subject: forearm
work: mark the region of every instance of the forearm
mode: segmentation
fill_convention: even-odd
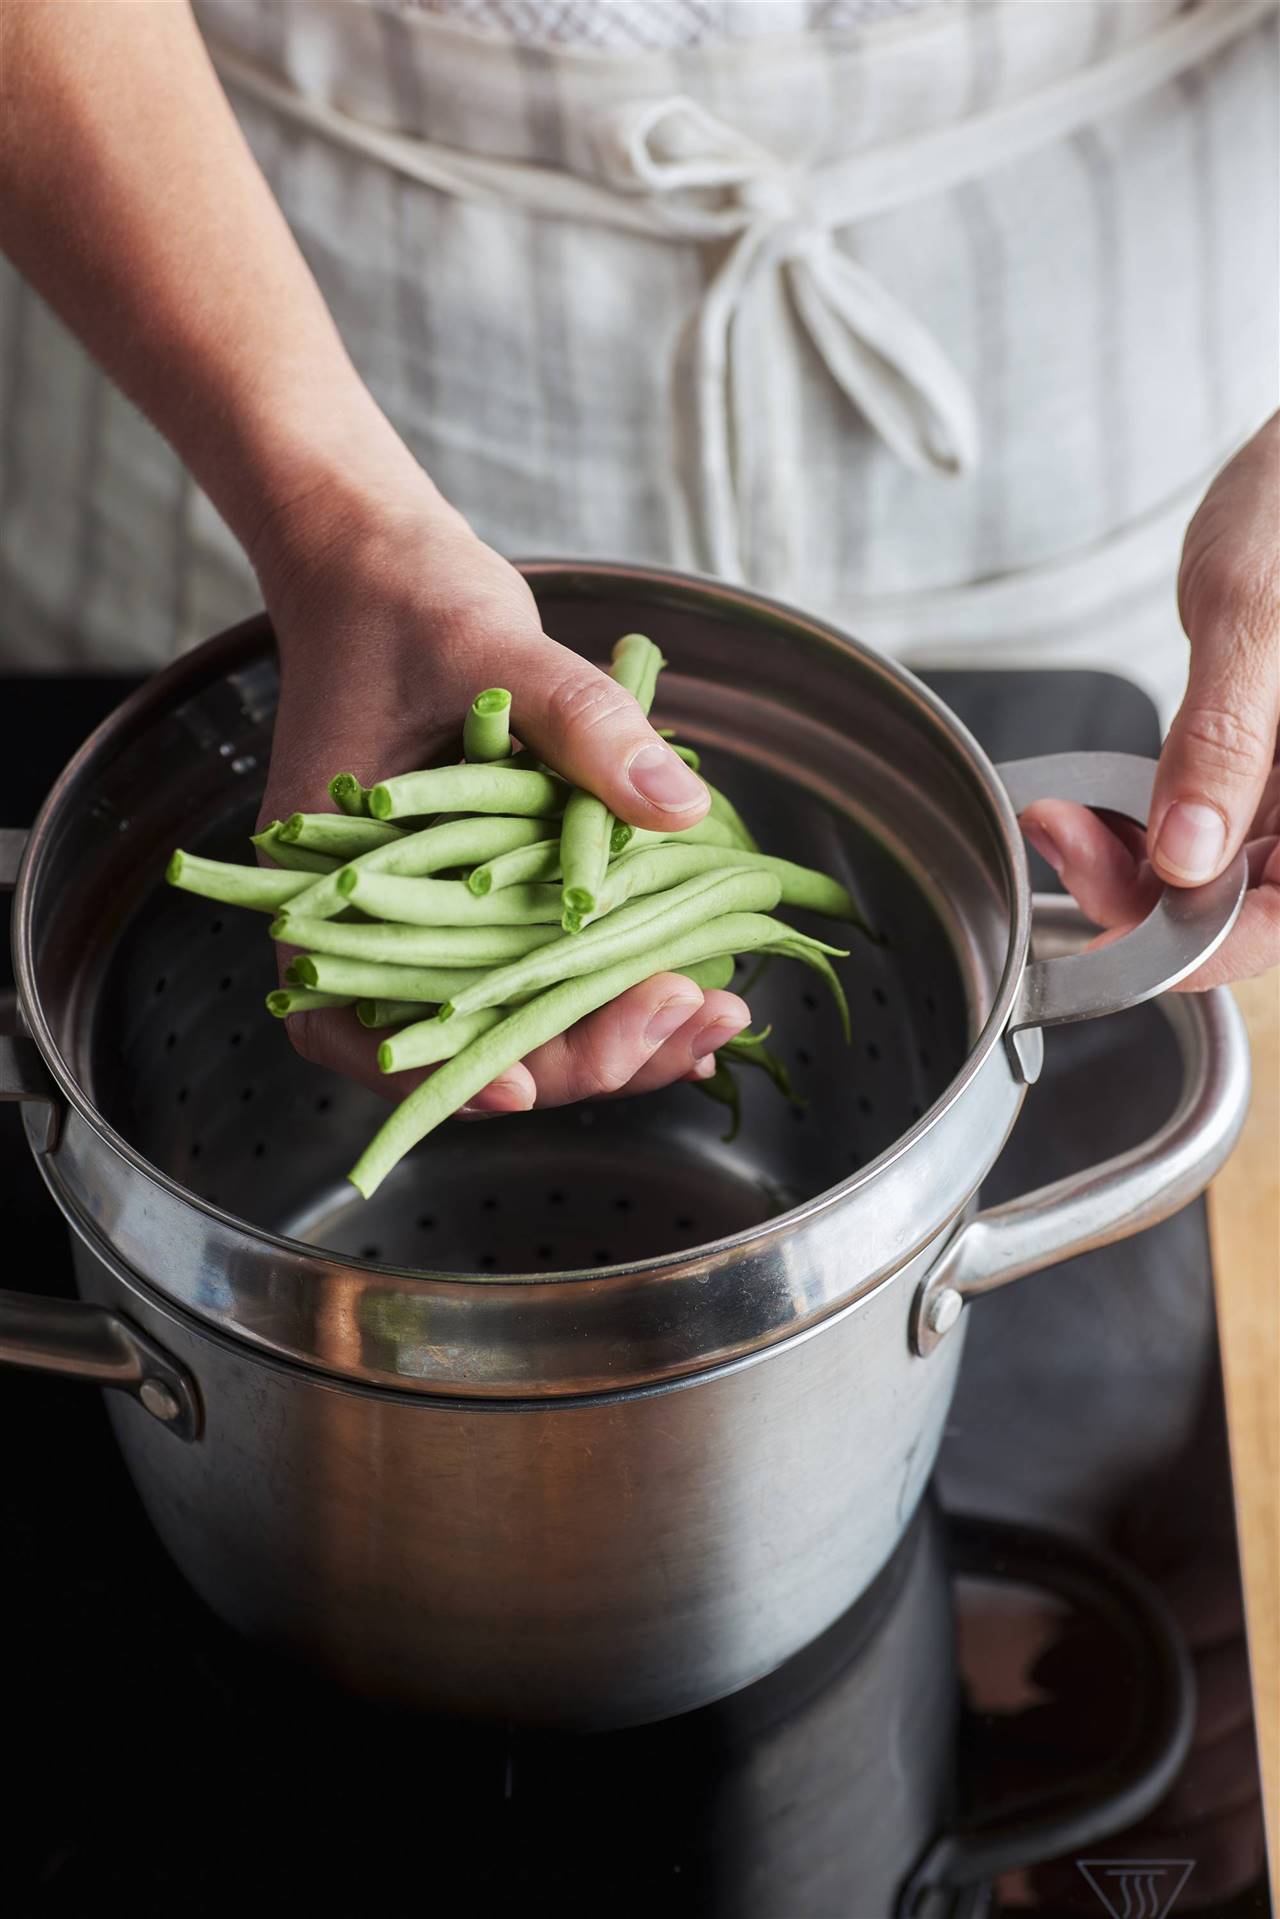
[[[251,554],[274,517],[336,474],[390,477],[409,457],[354,371],[317,288],[229,109],[184,0],[0,0],[0,60],[4,76],[4,111],[0,115],[0,246],[125,391],[160,428]]]

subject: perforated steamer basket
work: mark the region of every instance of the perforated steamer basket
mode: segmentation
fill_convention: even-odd
[[[774,848],[845,878],[884,943],[856,939],[843,971],[854,1015],[852,1048],[810,975],[776,962],[751,994],[756,1019],[771,1021],[806,1107],[748,1081],[739,1139],[723,1142],[724,1113],[689,1090],[440,1130],[364,1203],[343,1176],[386,1108],[374,1095],[303,1062],[261,1008],[273,965],[261,920],[171,892],[160,879],[172,845],[238,858],[265,778],[278,681],[265,620],[218,637],[153,680],[94,735],[53,790],[25,849],[12,923],[23,1032],[5,1044],[5,1085],[27,1103],[27,1133],[53,1195],[74,1228],[82,1304],[3,1297],[0,1358],[109,1385],[115,1430],[152,1519],[186,1576],[224,1617],[371,1695],[569,1725],[625,1724],[699,1704],[773,1669],[852,1602],[887,1558],[927,1483],[950,1396],[969,1296],[1158,1218],[1197,1192],[1228,1151],[1248,1097],[1245,1042],[1224,995],[1171,1001],[1186,1057],[1186,1096],[1159,1135],[1123,1159],[986,1217],[972,1203],[1039,1068],[1042,1026],[1135,1003],[1182,977],[1224,935],[1240,903],[1242,867],[1197,894],[1168,895],[1142,929],[1104,951],[1028,960],[1032,905],[1014,807],[1049,791],[1142,816],[1152,781],[1147,762],[1088,754],[995,770],[947,710],[908,675],[815,621],[712,582],[614,566],[529,567],[549,632],[598,659],[622,630],[648,630],[668,657],[660,708]]]

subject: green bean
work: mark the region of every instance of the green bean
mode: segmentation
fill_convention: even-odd
[[[440,1004],[484,975],[479,969],[412,967],[324,955],[300,954],[291,962],[289,970],[297,984],[358,999],[395,999]]]
[[[705,992],[727,988],[733,979],[735,968],[734,956],[730,954],[725,954],[682,968],[682,974]]]
[[[277,914],[283,905],[310,887],[312,882],[307,874],[207,859],[178,849],[174,852],[166,868],[166,879],[173,886],[209,899]]]
[[[351,817],[368,816],[368,791],[352,773],[344,772],[338,774],[330,781],[328,789],[330,796],[343,814]]]
[[[378,1030],[420,1020],[423,1013],[422,1003],[410,1001],[381,998],[359,999],[356,1004],[356,1016],[362,1026],[370,1030]]]
[[[375,1135],[347,1177],[367,1199],[407,1151],[510,1066],[587,1015],[658,972],[674,971],[724,952],[746,952],[782,940],[790,947],[796,936],[786,926],[764,915],[731,912],[678,938],[666,941],[584,978],[565,981],[511,1013],[445,1063],[406,1097]]]
[[[390,1073],[437,1063],[453,1056],[507,1016],[502,1008],[496,1006],[444,1023],[437,1016],[403,1027],[378,1047],[377,1061],[382,1072]]]
[[[691,827],[679,830],[647,829],[633,827],[620,822],[615,824],[611,845],[611,856],[616,857],[626,850],[638,851],[641,847],[664,843],[685,844],[709,844],[730,847],[740,844],[724,822],[708,816]]]
[[[553,923],[560,918],[561,905],[558,888],[529,884],[507,887],[494,894],[478,897],[462,881],[394,877],[368,873],[352,865],[338,878],[341,896],[374,919],[398,921],[420,926],[510,926]]]
[[[474,868],[468,876],[467,883],[469,890],[479,897],[515,884],[551,881],[560,877],[560,840],[546,839],[513,849]]]
[[[299,987],[291,987],[286,989],[277,989],[267,994],[265,1003],[268,1010],[274,1017],[285,1018],[294,1014],[348,1005],[352,1003],[349,996],[317,992]]]
[[[283,822],[274,821],[260,833],[251,836],[251,842],[282,868],[315,874],[328,874],[336,871],[340,862],[323,854],[292,845],[282,840]]]
[[[595,911],[597,892],[603,882],[609,861],[614,818],[604,802],[589,791],[575,789],[566,804],[560,836],[564,929],[570,931]],[[644,635],[630,634],[618,641],[613,651],[610,677],[633,696],[647,715],[664,661],[658,649]]]
[[[375,786],[369,795],[369,810],[376,819],[387,820],[438,812],[461,812],[524,817],[552,817],[561,813],[571,789],[554,775],[496,765],[472,765],[460,764],[400,775]]]
[[[743,1032],[735,1036],[718,1050],[726,1057],[726,1064],[733,1061],[763,1070],[783,1096],[794,1106],[802,1108],[808,1103],[796,1095],[792,1088],[788,1069],[780,1057],[769,1050],[765,1043],[771,1031],[769,1026],[759,1033]]]
[[[470,763],[492,763],[506,760],[512,752],[509,728],[510,711],[512,702],[510,691],[500,688],[490,688],[481,692],[472,703],[464,722],[463,741],[464,759]]]
[[[733,804],[718,788],[706,781],[707,790],[711,797],[710,816],[723,822],[730,830],[736,843],[749,851],[760,852],[758,844]]]
[[[694,773],[700,773],[701,758],[698,752],[693,749],[672,741],[669,749],[676,754]]]
[[[329,855],[340,861],[345,861],[378,847],[403,840],[406,836],[404,829],[371,819],[329,813],[313,814],[297,812],[282,824],[279,836],[279,843],[298,845],[308,850]]]
[[[711,876],[697,876],[657,898],[646,897],[596,923],[589,932],[560,938],[555,944],[494,970],[442,1008],[442,1019],[503,1003],[518,993],[534,993],[564,980],[579,977],[680,934],[713,917],[734,910],[767,910],[778,903],[779,887],[775,876],[730,869]]]
[[[561,937],[554,926],[496,925],[491,926],[343,923],[336,921],[313,921],[289,913],[275,921],[269,929],[271,937],[307,951],[340,957],[410,965],[474,967],[505,964]]]
[[[647,715],[652,705],[658,676],[666,663],[659,649],[647,636],[631,632],[619,639],[614,646],[611,657],[610,677],[631,694]]]
[[[610,912],[619,903],[640,893],[660,890],[694,874],[734,865],[771,872],[780,880],[782,904],[812,910],[837,919],[859,920],[858,910],[848,891],[838,882],[813,869],[767,855],[707,845],[665,843],[628,854],[610,867],[593,915],[583,916],[582,925]]]
[[[476,865],[509,850],[544,838],[547,822],[537,819],[484,816],[454,820],[405,834],[402,838],[366,852],[348,864],[361,874],[381,873],[403,877],[418,877],[453,868]],[[297,902],[297,910],[312,919],[332,918],[346,903],[333,876],[317,882]]]

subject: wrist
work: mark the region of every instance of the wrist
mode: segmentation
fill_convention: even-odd
[[[256,481],[231,522],[254,568],[267,603],[286,641],[308,603],[367,577],[390,530],[410,518],[428,539],[434,529],[457,531],[466,526],[370,399],[367,408],[344,420],[327,419],[319,432],[296,435],[289,429],[276,437],[269,455],[255,462]]]

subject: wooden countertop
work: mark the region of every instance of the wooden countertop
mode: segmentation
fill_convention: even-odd
[[[1210,1189],[1209,1208],[1238,1523],[1240,1532],[1257,1726],[1261,1755],[1274,1897],[1280,1906],[1280,974],[1274,973],[1234,988],[1249,1029],[1253,1053],[1254,1093],[1245,1130],[1233,1156]]]

